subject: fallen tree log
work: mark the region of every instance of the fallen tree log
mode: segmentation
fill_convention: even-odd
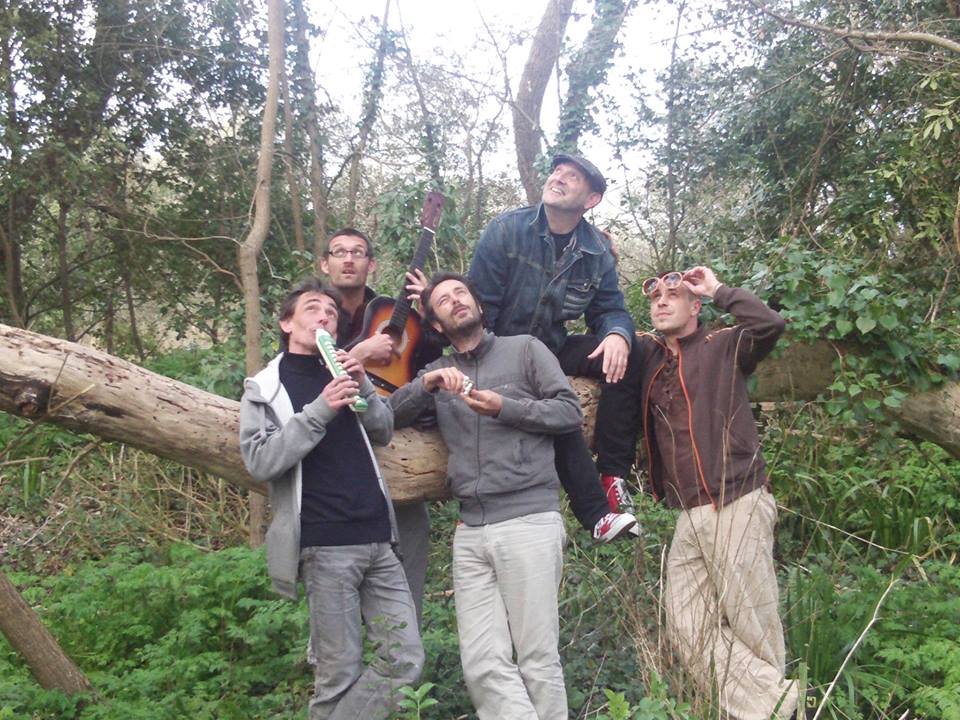
[[[131,445],[215,475],[260,493],[266,488],[248,475],[241,461],[238,446],[238,403],[156,374],[92,348],[0,324],[0,410]],[[378,458],[396,501],[445,498],[446,450],[437,432],[397,431],[389,446],[377,450]],[[761,363],[755,400],[813,400],[832,380],[832,363],[838,351],[826,343],[787,346],[781,357]],[[910,397],[896,413],[905,428],[940,445],[960,458],[960,383],[948,383],[936,391]],[[596,400],[596,383],[578,379],[573,383],[585,407],[585,432],[590,436]]]
[[[92,348],[0,324],[0,410],[37,421],[52,422],[77,432],[91,433],[108,440],[119,441],[225,479],[261,494],[267,489],[248,474],[239,455],[238,430],[239,403],[168,378]],[[399,501],[446,498],[445,479],[446,449],[438,434],[407,429],[396,432],[389,446],[377,449],[377,456],[395,499]],[[595,405],[596,387],[589,382],[578,385],[589,419],[594,415],[588,410]],[[591,424],[584,429],[591,434]]]
[[[780,356],[764,361],[757,369],[757,386],[752,398],[758,401],[812,401],[834,381],[833,362],[841,353],[855,351],[855,348],[839,348],[825,341],[819,341],[808,344],[793,344],[786,347]],[[898,422],[904,434],[930,441],[942,447],[953,456],[960,458],[960,382],[946,382],[936,389],[907,396],[899,408],[887,408],[888,414]]]

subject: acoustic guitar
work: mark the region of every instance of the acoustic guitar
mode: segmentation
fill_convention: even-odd
[[[397,298],[378,296],[370,301],[365,310],[363,326],[359,335],[352,345],[369,338],[378,333],[388,333],[394,340],[394,353],[387,365],[372,365],[364,368],[381,396],[388,396],[403,384],[411,381],[422,367],[442,354],[442,347],[426,340],[419,313],[411,307],[411,302],[407,297],[404,280]],[[429,192],[425,198],[420,220],[421,233],[408,271],[422,270],[434,238],[444,200],[439,192]]]

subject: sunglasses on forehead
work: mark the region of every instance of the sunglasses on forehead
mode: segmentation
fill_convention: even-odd
[[[643,281],[641,288],[644,295],[649,296],[653,295],[658,289],[662,285],[665,290],[674,289],[680,287],[687,274],[677,271],[672,271],[657,277],[651,277]]]

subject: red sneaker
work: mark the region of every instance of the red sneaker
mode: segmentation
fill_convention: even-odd
[[[601,475],[601,481],[611,512],[621,512],[634,513],[635,511],[633,500],[623,478],[610,475]]]
[[[619,537],[637,526],[637,521],[633,514],[627,513],[614,513],[612,512],[605,515],[597,521],[593,531],[593,539],[598,542],[603,543],[608,543]]]

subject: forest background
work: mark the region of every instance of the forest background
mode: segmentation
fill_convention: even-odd
[[[752,288],[790,320],[781,351],[767,362],[806,382],[756,406],[780,513],[776,549],[790,668],[828,695],[817,712],[832,718],[960,718],[960,460],[960,327],[960,4],[955,0],[823,0],[766,5],[754,0],[549,0],[522,24],[448,6],[436,27],[404,27],[404,0],[358,19],[328,3],[233,0],[5,0],[0,8],[0,225],[3,341],[37,342],[23,330],[91,345],[168,377],[235,399],[244,375],[276,350],[276,302],[293,281],[311,271],[330,229],[355,224],[376,238],[379,291],[395,295],[418,233],[417,213],[426,189],[440,189],[447,199],[428,269],[465,269],[480,230],[495,214],[532,201],[552,152],[577,148],[601,162],[613,186],[593,220],[610,231],[620,253],[621,282],[639,327],[648,327],[639,281],[655,272],[708,263],[726,283]],[[259,538],[262,504],[241,485],[97,436],[3,414],[0,418],[0,653],[0,718],[301,718],[310,690],[304,607],[270,596]],[[641,541],[599,548],[572,528],[562,595],[562,651],[572,710],[580,718],[692,718],[716,716],[715,707],[674,662],[663,638],[659,596],[663,555],[675,518],[640,493]],[[470,717],[460,669],[451,594],[449,543],[456,508],[437,502],[423,630],[428,659],[422,686],[409,690],[403,717]],[[15,647],[9,618],[39,616],[79,680],[69,691]],[[3,365],[1,397],[29,371]],[[433,48],[444,23],[457,24],[457,44]],[[336,40],[336,61],[325,64],[323,46]]]

